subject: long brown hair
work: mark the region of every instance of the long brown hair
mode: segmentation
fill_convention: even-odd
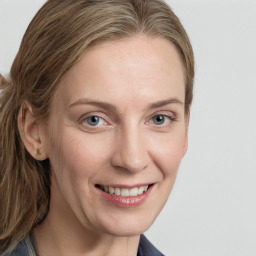
[[[134,36],[141,33],[153,37],[160,37],[165,38],[175,45],[183,62],[186,79],[185,92],[185,111],[188,111],[192,100],[194,72],[194,60],[192,48],[187,35],[179,20],[166,3],[160,0],[78,0],[74,1],[66,0],[49,0],[38,12],[31,22],[23,38],[20,48],[11,68],[9,83],[0,94],[0,235],[0,247],[7,252],[11,251],[31,230],[35,226],[42,221],[47,214],[50,197],[50,166],[48,160],[39,162],[31,156],[26,150],[20,136],[17,123],[18,114],[25,100],[33,106],[33,113],[41,120],[46,120],[51,110],[51,100],[58,84],[63,76],[82,56],[89,48],[101,42]]]

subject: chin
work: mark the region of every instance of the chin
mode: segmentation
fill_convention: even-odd
[[[130,237],[139,235],[145,232],[150,226],[138,226],[140,227],[126,225],[120,228],[114,227],[106,227],[104,228],[104,232],[112,236],[121,237]]]
[[[102,232],[113,236],[126,237],[134,236],[139,235],[143,233],[150,228],[150,227],[156,218],[156,214],[152,215],[152,211],[151,214],[149,214],[144,212],[144,214],[138,214],[138,215],[130,213],[123,214],[123,216],[116,216],[116,218],[112,217],[104,219],[103,218],[100,224],[99,222],[99,227]]]

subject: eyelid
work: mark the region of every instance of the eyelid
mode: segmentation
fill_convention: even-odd
[[[106,126],[110,125],[111,123],[109,119],[108,117],[107,119],[107,116],[101,113],[95,112],[89,112],[91,113],[87,113],[81,116],[78,120],[79,123],[82,124],[87,127],[91,129],[99,129]],[[104,123],[106,123],[106,125],[96,126],[95,127],[91,126],[84,121],[89,118],[93,116],[96,116],[104,120]]]
[[[157,111],[150,115],[149,119],[151,119],[156,116],[161,115],[168,117],[172,119],[176,119],[176,114],[174,112],[170,111]]]
[[[81,124],[85,123],[85,120],[93,116],[96,116],[102,119],[103,119],[106,124],[97,127],[96,125],[95,127],[88,125],[83,125],[85,126],[92,129],[99,129],[107,126],[113,124],[110,118],[105,114],[101,112],[90,112],[81,116],[78,120],[79,123]],[[156,112],[155,112],[149,116],[149,117],[146,122],[146,124],[149,124],[155,116],[161,115],[165,116],[170,119],[170,123],[166,125],[159,126],[159,128],[161,127],[165,127],[169,125],[173,122],[177,120],[176,112],[175,114],[173,111],[165,110],[161,110]]]
[[[146,123],[147,125],[151,125],[151,124],[156,127],[162,129],[160,128],[165,128],[169,126],[174,122],[177,120],[176,115],[174,112],[168,111],[158,111],[156,112],[155,112],[151,115],[150,116],[147,122]],[[169,122],[166,124],[161,125],[157,125],[153,123],[152,119],[157,116],[162,116],[160,115],[164,116],[169,119]]]

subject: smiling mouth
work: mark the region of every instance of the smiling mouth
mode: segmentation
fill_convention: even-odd
[[[96,185],[96,187],[100,189],[106,193],[115,195],[125,197],[131,197],[141,195],[147,191],[152,185],[151,183],[150,185],[135,187],[130,189],[126,188],[113,187],[109,186]]]

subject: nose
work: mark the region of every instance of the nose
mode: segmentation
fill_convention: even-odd
[[[145,169],[149,165],[150,159],[148,152],[147,144],[142,132],[139,128],[135,127],[129,127],[129,128],[121,130],[116,137],[114,151],[112,157],[112,165],[130,172],[135,173],[139,172]]]

